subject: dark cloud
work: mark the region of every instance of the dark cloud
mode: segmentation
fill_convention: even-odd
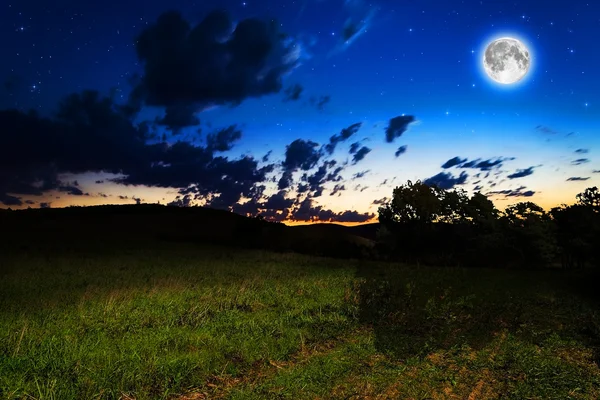
[[[264,162],[264,163],[268,162],[270,157],[272,153],[272,150],[270,150],[265,154],[266,155],[262,157],[262,162]]]
[[[305,171],[309,170],[317,164],[321,157],[321,154],[316,149],[319,145],[311,140],[306,141],[302,139],[297,139],[287,146],[286,145],[285,160],[283,166],[285,170],[295,170],[300,169]]]
[[[119,174],[112,182],[128,185],[139,185],[179,189],[181,195],[191,194],[196,199],[204,199],[209,206],[229,208],[243,197],[250,198],[260,185],[275,168],[272,164],[259,167],[258,160],[247,156],[237,159],[231,159],[214,154],[231,149],[233,142],[241,137],[241,132],[233,126],[207,136],[206,146],[196,146],[188,142],[178,141],[174,144],[162,143],[150,144],[145,127],[141,125],[134,125],[124,111],[107,98],[102,98],[94,91],[68,96],[59,106],[55,118],[43,118],[33,113],[24,113],[14,110],[0,111],[0,139],[4,145],[0,147],[0,196],[7,202],[14,203],[16,195],[31,195],[40,196],[52,190],[63,191],[72,195],[82,195],[82,191],[71,183],[59,181],[59,174],[71,173],[100,172]],[[285,165],[289,168],[294,165],[293,151]],[[311,160],[300,161],[299,167],[310,166]]]
[[[338,182],[342,180],[343,179],[340,175],[344,168],[343,166],[338,166],[340,167],[336,167],[333,171],[329,173],[326,179],[329,182]]]
[[[282,222],[288,218],[291,208],[295,202],[294,199],[287,199],[285,191],[280,191],[277,193],[272,195],[262,202],[254,199],[243,204],[236,204],[233,208],[234,212],[244,215],[260,215],[269,221],[273,221]]]
[[[353,175],[352,180],[363,178],[365,176],[371,171],[369,170],[365,170],[363,171],[358,172],[354,174]]]
[[[566,180],[568,181],[586,181],[590,179],[590,177],[571,177]]]
[[[355,152],[353,156],[352,163],[354,165],[363,160],[366,156],[368,154],[371,152],[371,149],[365,146],[364,146],[357,151]]]
[[[386,141],[391,144],[396,138],[401,137],[403,133],[407,130],[409,125],[415,121],[415,116],[398,116],[389,120],[388,126],[385,131],[386,137]]]
[[[254,199],[242,204],[235,204],[231,210],[242,215],[251,216],[260,215],[269,221],[275,221],[280,222],[285,220],[289,214],[289,210],[294,204],[295,200],[286,198],[287,191],[279,191],[279,192],[268,197],[265,201],[261,201]]]
[[[494,168],[498,168],[502,166],[505,161],[510,161],[516,159],[513,157],[497,157],[499,158],[484,160],[479,159],[468,161],[462,162],[459,166],[459,168],[479,169],[482,171],[489,171]],[[450,159],[447,163],[451,161]]]
[[[346,140],[352,136],[353,135],[357,133],[362,126],[362,122],[358,122],[358,123],[353,124],[346,128],[343,128],[340,133],[339,136],[341,140]]]
[[[44,209],[45,208],[49,208],[51,207],[51,203],[49,202],[41,202],[40,204],[40,208]]]
[[[353,37],[359,33],[360,33],[361,25],[355,21],[349,20],[347,20],[343,28],[342,33],[342,37],[344,41],[348,41],[352,39]]]
[[[178,196],[172,201],[167,204],[167,206],[186,207],[191,207],[193,204],[193,199],[191,195],[188,194],[183,196]]]
[[[508,179],[515,179],[525,177],[533,174],[534,170],[534,166],[532,166],[525,169],[519,169],[515,172],[514,173],[507,176]]]
[[[70,185],[60,181],[58,177],[59,173],[81,173],[90,171],[119,173],[138,164],[145,155],[144,133],[116,111],[113,103],[108,98],[100,98],[97,92],[90,91],[68,96],[60,103],[55,118],[44,118],[33,112],[25,113],[15,110],[0,110],[0,142],[0,194],[40,195],[51,190],[55,190]]]
[[[345,0],[344,2],[345,8],[350,14],[348,18],[346,19],[342,28],[340,41],[330,54],[331,55],[341,52],[348,48],[357,38],[366,33],[368,29],[371,25],[378,8],[362,0]]]
[[[300,84],[294,84],[284,90],[284,101],[295,101],[299,100],[304,89]]]
[[[98,184],[103,184],[104,182],[104,180],[96,180],[95,183]]]
[[[206,140],[206,147],[209,152],[225,152],[231,150],[233,147],[233,143],[238,140],[242,137],[242,132],[234,125],[217,131],[216,133],[208,134]]]
[[[445,172],[440,172],[440,173],[432,177],[425,179],[423,183],[430,186],[436,186],[441,189],[450,189],[457,185],[461,185],[465,183],[469,175],[465,172],[462,172],[458,177],[454,177],[451,173]]]
[[[60,144],[62,148],[58,150],[53,149],[53,154],[48,157],[55,160],[58,168],[62,172],[80,173],[90,171],[102,171],[120,174],[123,170],[132,168],[145,161],[147,133],[144,125],[134,125],[109,98],[101,96],[97,91],[86,91],[67,96],[60,104],[53,129],[57,143],[54,147]]]
[[[300,183],[299,183],[297,187],[297,191],[300,195],[301,194],[308,192],[309,188],[308,184]]]
[[[461,159],[461,158],[457,156],[445,162],[441,167],[445,169],[452,168],[450,167],[458,166],[467,162],[469,160],[467,159]]]
[[[305,171],[312,169],[319,161],[322,155],[317,149],[318,144],[310,140],[306,141],[302,139],[297,139],[290,144],[286,146],[285,159],[282,165],[283,169],[283,174],[279,181],[278,186],[279,189],[286,189],[292,185],[292,174],[299,169]]]
[[[289,210],[278,211],[270,209],[266,209],[268,210],[261,210],[258,215],[262,216],[265,220],[272,222],[282,222],[286,220],[288,218],[289,214]]]
[[[593,170],[592,173],[600,173],[600,170]]]
[[[581,165],[587,163],[588,163],[591,161],[587,158],[581,158],[579,159],[574,160],[570,163],[573,165]]]
[[[302,193],[307,192],[311,192],[312,197],[318,197],[322,195],[326,183],[330,181],[336,181],[337,179],[335,172],[329,173],[329,169],[333,168],[336,164],[336,161],[332,160],[330,161],[326,161],[311,175],[304,173],[301,180],[306,183],[306,185],[300,184],[301,186],[298,191]]]
[[[175,134],[179,133],[183,128],[200,124],[199,118],[195,115],[198,110],[193,105],[184,104],[180,105],[171,105],[166,107],[164,116],[160,118],[156,117],[156,125],[165,126],[171,130]]]
[[[349,152],[351,154],[355,154],[358,150],[360,146],[360,142],[355,142],[350,145]]]
[[[342,129],[340,133],[335,135],[331,136],[329,142],[325,147],[325,151],[330,155],[334,152],[337,145],[339,143],[346,140],[358,132],[363,123],[359,122],[354,124],[353,124],[346,128]]]
[[[266,202],[262,203],[262,208],[275,210],[280,211],[288,209],[294,204],[294,200],[286,198],[286,191],[279,191],[279,192],[269,197]]]
[[[22,200],[18,197],[13,196],[6,193],[1,193],[0,191],[0,202],[7,206],[20,206],[23,204]]]
[[[498,191],[493,191],[486,193],[486,196],[502,195],[506,198],[511,197],[530,197],[532,196],[537,192],[529,190],[524,190],[527,188],[524,186],[522,186],[516,189],[510,189]]]
[[[575,150],[574,152],[577,154],[585,154],[589,153],[589,149],[580,148],[580,149]]]
[[[132,185],[139,185],[183,188],[178,192],[184,195],[193,193],[196,199],[207,199],[206,205],[216,208],[228,209],[243,197],[249,197],[259,183],[266,181],[268,173],[272,172],[273,165],[258,168],[258,161],[251,157],[246,156],[238,159],[230,160],[224,157],[214,157],[207,148],[197,147],[184,142],[178,142],[173,145],[161,149],[160,160],[140,167],[130,173],[124,178],[113,179],[115,182]]]
[[[325,209],[321,206],[313,206],[313,202],[311,198],[307,198],[301,202],[298,207],[293,210],[290,215],[292,220],[306,222],[365,222],[375,217],[375,214],[369,213],[360,213],[348,210],[340,213],[337,213],[329,209]]]
[[[336,184],[333,189],[331,193],[330,192],[330,196],[333,196],[341,192],[341,191],[345,191],[346,189],[345,185],[341,184]]]
[[[502,165],[502,163],[507,159],[497,158],[499,159],[492,160],[492,159],[476,162],[474,166],[468,167],[466,165],[463,165],[463,168],[477,168],[483,171],[487,171],[495,167],[498,167]]]
[[[193,26],[176,11],[170,11],[162,14],[137,37],[135,43],[138,59],[143,65],[144,71],[133,91],[131,101],[135,108],[142,103],[153,106],[176,107],[186,107],[193,106],[201,108],[213,104],[226,104],[237,105],[247,98],[261,96],[279,92],[282,87],[282,77],[296,67],[298,60],[296,42],[289,36],[278,31],[278,24],[274,21],[262,21],[254,18],[242,19],[236,25],[224,11],[212,11],[198,24]]]
[[[81,196],[85,194],[78,188],[74,186],[70,186],[69,185],[65,186],[61,186],[57,189],[62,192],[66,192],[67,194],[77,196]]]
[[[381,199],[377,199],[372,202],[373,205],[384,205],[388,203],[389,202],[389,198],[387,197],[385,197]]]
[[[407,145],[402,145],[396,150],[395,155],[396,158],[403,154],[407,151]]]
[[[325,106],[325,105],[329,103],[331,99],[331,95],[322,95],[318,97],[312,96],[310,97],[309,102],[311,105],[316,107],[319,111],[323,111]]]
[[[338,214],[331,220],[336,222],[357,223],[362,223],[374,218],[376,214],[370,213],[361,213],[354,211],[347,210]]]

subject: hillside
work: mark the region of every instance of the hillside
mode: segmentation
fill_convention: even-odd
[[[313,232],[318,231],[322,231],[331,234],[342,234],[356,236],[375,241],[377,236],[377,232],[380,226],[380,223],[370,223],[352,226],[348,226],[332,223],[324,224],[326,223],[316,223],[316,224],[296,226],[295,228],[304,228],[305,230]]]
[[[79,249],[83,250],[100,249],[109,244],[116,243],[125,247],[150,245],[154,240],[218,244],[237,247],[254,248],[322,255],[349,257],[360,255],[364,249],[371,249],[374,244],[373,239],[355,227],[350,228],[339,225],[323,224],[291,227],[278,223],[273,223],[243,216],[228,211],[199,207],[172,207],[154,204],[136,205],[111,205],[84,207],[72,207],[56,209],[31,209],[15,211],[4,211],[0,213],[0,222],[3,228],[0,233],[1,245],[8,251],[15,247],[33,250],[38,249],[51,250],[61,248]]]

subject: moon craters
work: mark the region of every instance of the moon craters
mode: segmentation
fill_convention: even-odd
[[[484,68],[489,77],[495,81],[504,84],[511,84],[520,81],[527,73],[530,67],[531,61],[530,53],[522,42],[516,39],[510,38],[500,38],[490,43],[486,48],[483,59]]]

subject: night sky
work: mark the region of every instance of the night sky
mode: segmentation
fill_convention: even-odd
[[[1,55],[0,75],[0,206],[15,208],[61,207],[72,205],[153,203],[209,206],[281,221],[365,222],[376,218],[378,204],[391,196],[393,188],[409,180],[421,180],[447,189],[458,188],[488,194],[499,209],[519,201],[532,201],[546,208],[575,201],[575,195],[600,181],[600,164],[594,154],[600,150],[600,59],[595,38],[600,37],[600,3],[578,0],[545,2],[445,1],[282,0],[278,1],[73,1],[4,0],[0,4]],[[531,53],[531,67],[525,78],[512,86],[495,83],[483,70],[483,54],[489,41],[508,36],[522,41]]]

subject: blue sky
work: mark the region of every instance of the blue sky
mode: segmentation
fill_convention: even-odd
[[[135,38],[155,24],[160,14],[174,8],[194,27],[216,8],[225,8],[235,25],[249,18],[275,22],[295,45],[284,57],[294,62],[278,77],[281,88],[246,95],[234,104],[225,102],[214,107],[207,101],[193,104],[199,123],[175,133],[162,126],[154,126],[170,145],[181,140],[200,147],[208,134],[235,124],[242,134],[222,156],[232,160],[245,155],[259,160],[271,150],[269,159],[258,165],[274,165],[265,182],[253,182],[266,188],[255,200],[266,204],[268,198],[283,189],[278,184],[286,158],[286,146],[299,139],[323,146],[343,129],[361,122],[358,132],[338,144],[333,155],[323,154],[311,170],[294,172],[294,180],[281,196],[294,201],[288,213],[290,219],[308,197],[314,215],[325,209],[338,216],[349,210],[357,214],[356,223],[377,212],[376,200],[391,196],[393,187],[408,180],[425,180],[447,172],[446,178],[468,177],[450,186],[489,194],[499,208],[518,201],[533,201],[547,208],[574,201],[576,194],[598,183],[597,162],[600,81],[594,75],[600,65],[593,38],[600,34],[600,4],[582,1],[556,1],[540,7],[539,2],[525,1],[513,4],[491,1],[432,1],[409,2],[342,0],[183,2],[129,2],[103,1],[51,3],[29,0],[4,4],[0,19],[4,60],[0,68],[6,90],[0,98],[0,109],[37,110],[42,116],[52,118],[62,97],[88,88],[113,97],[116,105],[129,102],[133,76],[147,74],[146,64],[136,56]],[[17,193],[7,180],[4,192],[15,206],[121,203],[140,201],[168,203],[185,197],[185,188],[137,180],[135,186],[110,181],[117,175],[105,174],[101,165],[89,171],[81,168],[59,171],[60,183],[40,194]],[[521,39],[532,55],[532,66],[525,79],[514,85],[499,85],[486,76],[482,66],[483,52],[490,41],[503,35]],[[322,163],[331,159],[344,166],[340,180],[323,181],[321,193],[297,191],[304,173],[313,175]],[[470,160],[501,160],[492,170],[441,166],[453,157]],[[389,144],[384,133],[392,118],[411,115],[416,119]],[[153,121],[164,114],[164,103],[153,107],[148,96],[135,119]],[[370,150],[355,166],[349,149],[353,142]],[[208,204],[217,193],[201,193],[185,204]],[[303,87],[298,99],[286,100],[285,90],[297,84]],[[76,180],[79,191],[60,190]],[[265,62],[284,59],[273,50]],[[403,155],[394,156],[399,146],[406,146]],[[345,188],[330,195],[337,183]],[[241,195],[239,205],[249,199]],[[519,169],[530,173],[514,175]]]

